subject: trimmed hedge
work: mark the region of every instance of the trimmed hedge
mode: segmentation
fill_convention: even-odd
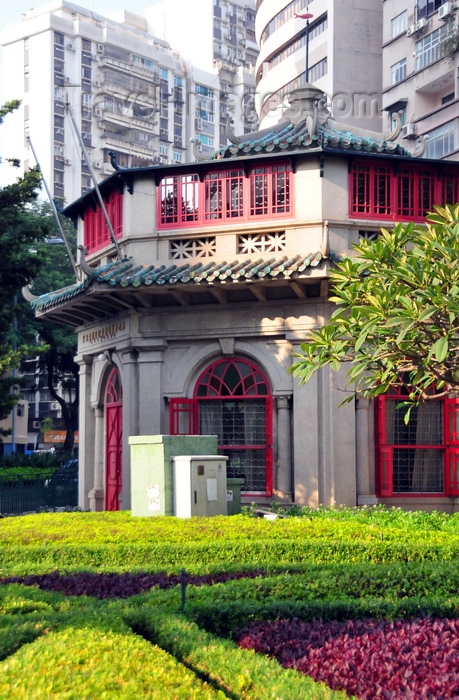
[[[126,616],[125,619],[135,632],[166,650],[195,672],[211,679],[213,683],[222,689],[227,697],[250,700],[327,700],[348,698],[347,693],[332,690],[293,670],[285,670],[275,660],[257,655],[251,651],[240,649],[230,641],[217,638],[201,629],[196,625],[177,615],[166,615],[145,609]]]
[[[85,629],[70,628],[46,635],[23,647],[14,655],[0,665],[0,698],[46,699],[53,697],[79,700],[83,698],[114,699],[127,699],[149,698],[160,700],[209,700],[226,696],[203,681],[163,650],[132,634],[124,634],[93,629],[89,626]]]
[[[5,576],[10,572],[19,573],[26,572],[31,573],[78,567],[93,569],[124,569],[141,568],[146,571],[168,570],[177,572],[183,567],[193,573],[200,573],[228,566],[249,567],[281,566],[283,562],[290,565],[309,563],[319,564],[348,563],[370,563],[450,561],[459,559],[459,543],[433,544],[419,543],[365,542],[351,541],[347,542],[281,539],[258,541],[246,540],[229,542],[221,541],[170,543],[107,545],[82,544],[78,545],[50,544],[22,546],[12,545],[0,546],[0,575]]]

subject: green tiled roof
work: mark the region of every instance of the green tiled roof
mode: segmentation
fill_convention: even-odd
[[[94,269],[92,276],[77,284],[42,295],[32,302],[32,307],[40,313],[57,307],[77,297],[84,295],[90,286],[96,283],[105,288],[138,288],[165,285],[228,285],[272,279],[297,279],[306,275],[309,268],[318,266],[324,258],[318,251],[305,256],[299,255],[289,258],[285,256],[265,260],[261,258],[254,260],[250,259],[216,262],[179,263],[138,265],[130,258],[125,258]]]
[[[368,135],[360,136],[350,131],[337,129],[327,120],[325,124],[318,126],[317,133],[310,136],[305,119],[296,125],[289,121],[285,121],[272,127],[246,136],[239,139],[239,143],[233,143],[225,146],[209,156],[209,160],[215,160],[243,155],[255,155],[263,152],[268,153],[272,152],[293,151],[318,147],[341,150],[347,150],[359,152],[368,152],[407,156],[411,155],[405,148],[396,143],[373,137]]]

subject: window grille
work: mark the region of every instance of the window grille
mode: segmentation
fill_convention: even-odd
[[[404,398],[400,395],[393,394],[379,397],[377,402],[378,420],[377,450],[379,495],[388,496],[407,494],[420,494],[429,495],[438,494],[455,495],[459,488],[458,429],[459,403],[454,399],[443,399],[427,401],[412,409],[408,424],[404,421],[406,408],[397,406]]]
[[[173,259],[180,259],[212,257],[216,252],[216,241],[215,237],[207,237],[203,238],[196,238],[170,241],[170,257]]]
[[[286,235],[284,230],[280,232],[276,232],[263,234],[247,234],[238,236],[238,253],[243,254],[248,254],[258,252],[277,252],[285,250],[286,246]]]

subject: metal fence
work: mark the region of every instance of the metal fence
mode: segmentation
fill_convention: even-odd
[[[56,508],[72,508],[78,505],[78,484],[73,480],[63,480],[56,483],[47,484],[43,479],[21,479],[10,481],[0,479],[0,513],[5,515],[18,514]]]

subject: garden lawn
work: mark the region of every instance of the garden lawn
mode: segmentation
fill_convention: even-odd
[[[412,514],[380,507],[372,509],[292,509],[295,516],[269,521],[244,515],[221,518],[134,518],[128,513],[53,513],[0,519],[0,698],[208,698],[275,699],[368,698],[451,698],[459,696],[458,630],[459,582],[456,561],[459,551],[459,517],[435,513]]]

